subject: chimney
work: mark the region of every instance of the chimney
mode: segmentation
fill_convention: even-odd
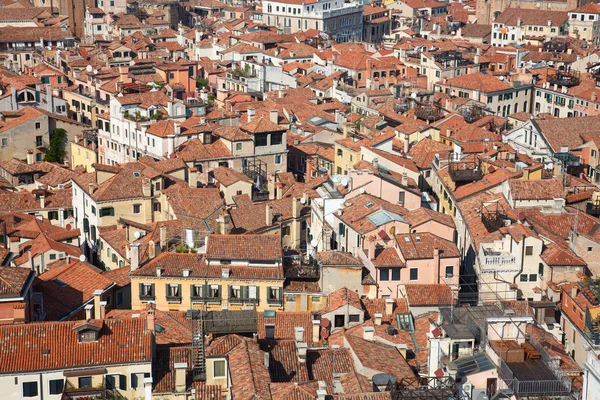
[[[101,297],[103,293],[103,290],[96,290],[93,292],[94,298],[94,319],[101,319],[101,309],[100,311],[101,305]]]
[[[276,110],[270,110],[269,113],[270,117],[270,121],[275,124],[278,124],[278,111]]]
[[[284,91],[281,89],[279,89],[278,92],[278,96],[279,98],[283,98],[284,96]]]
[[[597,96],[596,92],[592,92],[591,95],[591,101],[595,102],[597,100]]]
[[[187,362],[181,362],[179,363],[174,363],[175,373],[175,391],[180,393],[185,392],[187,387],[186,382],[186,374],[188,365]]]
[[[300,214],[301,204],[298,198],[297,197],[293,197],[292,202],[292,218],[294,218],[295,219],[300,217]]]
[[[383,314],[379,313],[375,313],[374,316],[374,324],[380,326],[382,323]]]
[[[154,241],[152,240],[150,240],[148,244],[148,257],[149,259],[153,259],[156,255],[156,245]]]
[[[217,220],[218,225],[220,234],[226,234],[229,232],[230,216],[229,214],[222,214]]]
[[[270,354],[267,352],[263,352],[263,361],[264,365],[268,370],[270,363]]]
[[[153,382],[152,377],[147,377],[149,378],[144,378],[143,383],[144,381],[144,400],[152,400],[152,384]]]
[[[299,343],[304,342],[304,328],[302,327],[295,327],[294,331],[295,333],[295,339],[296,343]]]
[[[167,247],[167,228],[165,225],[161,225],[159,229],[160,245],[161,251]]]
[[[400,352],[402,356],[406,359],[407,355],[407,351],[408,349],[406,344],[397,344],[396,347],[396,349]]]
[[[195,42],[198,43],[201,41],[201,37],[202,33],[198,30],[196,30],[195,33]]]
[[[307,353],[308,347],[307,343],[303,342],[298,343],[297,341],[296,345],[297,351],[298,362],[302,363],[306,363]]]
[[[29,150],[27,153],[26,160],[27,158],[27,164],[30,165],[34,164],[35,162],[35,158],[32,150]]]
[[[40,208],[44,209],[45,207],[45,197],[44,195],[40,195],[39,199],[40,201]]]
[[[87,304],[85,307],[85,319],[87,320],[91,320],[92,318],[92,310],[94,306],[93,304]]]
[[[106,311],[107,301],[101,301],[100,304],[100,319],[105,319],[106,315]]]
[[[402,174],[402,185],[406,187],[407,185],[408,187],[408,177],[406,172],[404,171]]]
[[[175,135],[181,135],[181,124],[178,122],[174,122],[174,131]]]
[[[333,393],[336,394],[344,394],[344,390],[342,385],[341,382],[341,375],[343,374],[338,373],[334,373],[333,376]]]
[[[266,216],[265,225],[267,226],[271,226],[273,223],[273,209],[271,205],[267,204],[266,205]]]
[[[322,389],[318,389],[316,393],[317,395],[317,400],[325,400],[327,395],[327,391]],[[321,382],[320,380],[319,382]]]
[[[147,313],[146,317],[147,329],[152,332],[156,331],[155,330],[155,307],[156,307],[155,303],[147,303],[146,307]]]
[[[254,108],[249,108],[247,111],[248,122],[250,122],[254,119],[256,111]]]
[[[49,113],[54,113],[54,98],[53,98],[51,85],[47,84],[49,85],[46,85],[46,93],[47,107],[47,111],[51,112]]]
[[[138,243],[132,243],[130,246],[130,253],[129,251],[130,259],[130,268],[132,272],[138,269],[139,267],[140,260],[140,256],[139,252],[140,244]]]
[[[574,285],[571,290],[571,296],[572,298],[576,298],[578,294],[578,286],[576,285]]]
[[[347,138],[348,137],[349,123],[344,123],[343,128],[343,138]]]
[[[371,235],[367,237],[367,249],[368,253],[367,255],[369,259],[373,260],[375,258],[376,242],[376,238]]]
[[[439,276],[437,277],[442,276],[440,269],[440,251],[438,248],[434,248],[433,255],[433,264],[435,269],[435,273]],[[439,278],[438,279],[439,282]]]
[[[150,197],[151,195],[151,183],[150,179],[146,178],[145,177],[142,181],[142,188],[143,196],[146,197]]]
[[[363,336],[364,340],[370,341],[374,341],[374,338],[375,330],[373,326],[363,326]]]
[[[410,147],[410,138],[409,134],[405,134],[404,137],[404,144],[403,142],[404,148],[404,153],[407,154],[409,153]]]
[[[378,162],[378,158],[373,158],[372,160],[372,164],[375,169],[378,170],[379,168]]]
[[[385,312],[388,317],[390,317],[393,315],[394,303],[395,303],[393,299],[389,299],[389,298],[385,300]]]
[[[318,343],[320,339],[320,332],[321,328],[320,324],[320,320],[312,320],[312,342],[314,343]]]

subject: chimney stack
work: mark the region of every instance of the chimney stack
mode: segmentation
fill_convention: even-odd
[[[249,108],[247,111],[248,122],[250,122],[254,119],[256,111],[254,108]]]
[[[312,320],[312,342],[314,343],[318,343],[320,339],[320,332],[321,328],[320,324],[320,320]]]
[[[393,315],[394,303],[395,302],[393,299],[389,299],[389,298],[385,300],[385,312],[388,317],[390,317]]]
[[[181,135],[181,124],[178,122],[174,122],[174,134],[177,135]]]
[[[270,110],[269,113],[270,117],[270,121],[275,124],[278,124],[278,111],[276,110]]]
[[[375,313],[374,316],[374,324],[380,326],[382,323],[383,314],[379,313]]]
[[[159,229],[159,230],[160,243],[161,251],[167,248],[167,229],[166,225],[161,225]]]
[[[571,290],[571,296],[572,298],[576,298],[578,294],[578,286],[577,284],[573,286]]]
[[[230,216],[229,214],[222,214],[217,220],[220,235],[221,234],[226,234],[229,232]]]
[[[370,326],[363,326],[363,336],[364,340],[371,341],[371,342],[374,341],[374,337],[375,331],[374,327]]]
[[[408,177],[406,172],[405,170],[402,174],[402,185],[406,187],[407,185],[408,187]]]
[[[155,307],[156,307],[155,303],[147,303],[146,307],[147,311],[146,321],[147,325],[147,329],[152,332],[154,332],[155,328]]]
[[[103,293],[103,290],[96,290],[93,292],[94,298],[94,319],[102,319],[101,316],[101,297]]]
[[[306,363],[308,346],[307,343],[302,342],[300,343],[296,343],[297,352],[298,360],[301,363]]]
[[[174,363],[175,373],[175,392],[185,392],[187,388],[186,379],[186,373],[188,365],[187,362],[183,362],[179,363]]]
[[[88,304],[84,307],[85,309],[85,319],[87,320],[91,320],[92,318],[92,310],[94,306],[93,304]]]
[[[270,354],[267,352],[263,352],[263,356],[264,358],[263,362],[265,367],[268,369],[270,365]]]
[[[295,339],[296,343],[299,343],[304,342],[304,328],[302,327],[295,327],[295,331],[294,329],[295,335]]]
[[[151,259],[155,258],[156,256],[156,243],[152,240],[150,240],[148,244],[148,258]]]
[[[273,209],[271,205],[267,204],[266,205],[266,216],[265,225],[267,226],[271,226],[273,223]]]
[[[297,197],[293,197],[292,202],[292,218],[294,218],[295,219],[300,217],[301,202],[300,201]]]
[[[105,319],[106,315],[106,311],[107,301],[101,301],[100,304],[100,319]]]
[[[406,154],[408,154],[410,149],[410,136],[409,134],[405,134],[404,137],[404,144],[403,142],[404,152]]]
[[[138,269],[139,267],[140,260],[140,256],[139,252],[140,244],[138,243],[132,243],[130,246],[130,268],[132,272]]]

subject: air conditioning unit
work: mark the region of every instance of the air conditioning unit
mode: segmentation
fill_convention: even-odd
[[[62,252],[61,251],[58,255],[58,258],[61,259],[65,259],[66,257],[66,253]]]
[[[474,389],[472,393],[472,400],[489,400],[489,398],[485,389]]]
[[[473,384],[472,384],[468,382],[462,385],[461,396],[462,399],[469,400],[471,399],[473,388]]]

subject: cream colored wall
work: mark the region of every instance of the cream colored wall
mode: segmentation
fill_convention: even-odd
[[[362,267],[353,268],[349,267],[322,267],[321,288],[324,294],[328,294],[343,287],[345,287],[353,291],[362,292]]]
[[[92,150],[78,144],[74,142],[70,142],[71,148],[71,168],[73,169],[78,166],[83,166],[87,172],[94,172],[95,170],[92,164],[97,162],[97,154]]]
[[[228,285],[255,285],[259,287],[259,303],[256,307],[257,310],[272,309],[282,310],[282,305],[271,305],[267,303],[268,287],[278,287],[283,291],[283,281],[248,280],[216,279],[210,279],[206,280],[197,278],[149,277],[132,276],[132,309],[144,309],[147,302],[140,301],[139,292],[139,287],[140,283],[154,283],[155,291],[155,303],[158,310],[165,311],[171,310],[186,311],[190,308],[191,302],[191,285],[196,284],[216,284],[221,285],[221,302],[207,305],[209,309],[220,310],[222,305],[228,305],[230,310],[238,310],[250,306],[254,307],[254,304],[237,304],[228,302]],[[166,284],[181,284],[181,303],[171,303],[166,300]]]
[[[0,389],[3,399],[10,400],[22,399],[22,386],[24,382],[37,382],[38,386],[38,396],[34,397],[25,397],[29,400],[60,400],[63,395],[50,395],[49,390],[49,380],[66,379],[77,385],[78,381],[77,377],[65,378],[63,369],[58,371],[49,371],[29,373],[4,375],[0,376]],[[104,375],[125,375],[127,378],[127,390],[118,390],[119,393],[126,398],[131,399],[144,396],[143,382],[137,390],[131,389],[131,374],[141,374],[148,373],[152,374],[152,368],[151,363],[145,363],[143,364],[111,366],[106,366],[106,374],[92,376],[92,382],[94,386],[102,384]],[[85,369],[96,366],[90,364]]]
[[[223,193],[224,199],[227,205],[234,205],[233,196],[236,196],[238,191],[241,191],[241,194],[246,194],[252,198],[252,183],[241,181],[239,181],[227,187],[221,184],[219,188],[222,193]]]

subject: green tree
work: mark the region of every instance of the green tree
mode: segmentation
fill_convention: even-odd
[[[66,154],[67,134],[65,130],[61,128],[56,128],[50,135],[50,144],[47,152],[45,156],[44,160],[48,162],[55,162],[62,163]]]
[[[209,84],[209,83],[208,79],[200,78],[202,77],[197,77],[196,81],[196,85],[198,89],[208,88]]]

